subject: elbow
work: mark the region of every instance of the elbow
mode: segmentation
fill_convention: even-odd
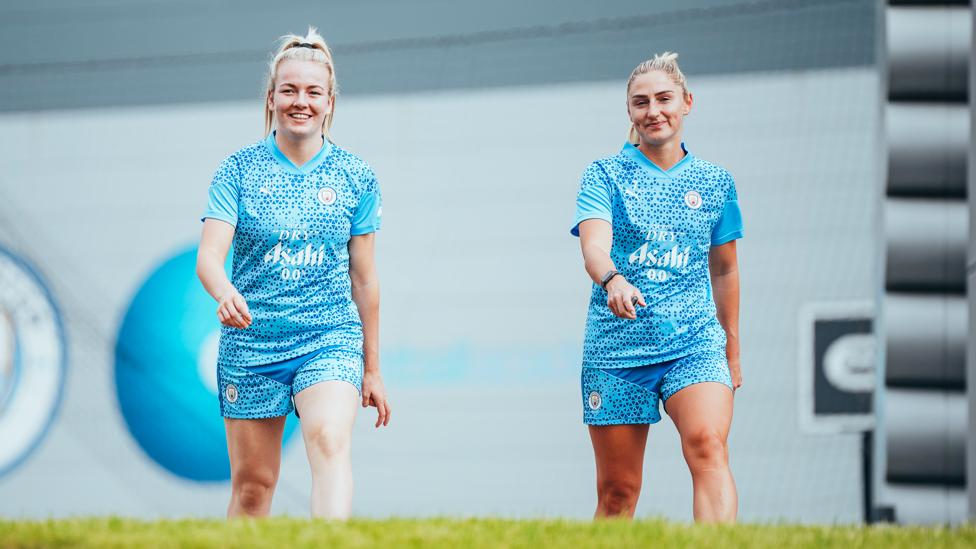
[[[198,279],[202,282],[204,278],[204,270],[202,253],[198,252],[195,269],[195,273]]]

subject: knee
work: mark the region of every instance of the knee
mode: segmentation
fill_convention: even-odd
[[[615,515],[627,512],[633,513],[641,488],[640,482],[634,479],[629,479],[622,478],[618,479],[609,479],[601,483],[599,496],[601,505],[606,511],[608,515]]]
[[[328,426],[324,426],[315,430],[311,436],[306,438],[306,443],[312,451],[327,459],[332,459],[343,458],[349,456],[351,447],[351,433],[347,432],[343,429],[336,428]]]
[[[683,440],[684,452],[688,461],[707,466],[714,464],[725,464],[728,460],[727,438],[717,430],[711,429],[703,429],[688,436]]]
[[[268,506],[273,495],[277,480],[276,476],[270,472],[257,473],[252,471],[248,474],[239,476],[234,479],[233,486],[236,501],[241,508],[249,512],[257,512]]]

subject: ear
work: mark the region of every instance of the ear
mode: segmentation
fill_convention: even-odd
[[[335,100],[335,96],[331,95],[328,100],[326,107],[324,110],[324,115],[328,115],[332,114],[334,107]]]
[[[274,112],[274,99],[273,101],[274,94],[273,90],[269,90],[267,94],[267,101],[268,109],[273,112]]]
[[[691,112],[693,103],[693,97],[691,93],[689,92],[687,100],[685,101],[684,114],[684,115],[688,115]]]

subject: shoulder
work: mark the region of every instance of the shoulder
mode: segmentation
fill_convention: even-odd
[[[265,163],[271,159],[270,155],[267,150],[263,140],[238,150],[227,157],[221,164],[220,170],[232,169],[245,170],[252,166]]]
[[[326,162],[342,173],[360,197],[366,194],[379,194],[379,185],[372,169],[365,161],[333,143],[333,149]]]
[[[694,157],[691,167],[687,170],[685,175],[699,184],[703,188],[700,190],[710,189],[719,197],[724,196],[726,200],[737,200],[737,194],[734,181],[728,171],[714,164],[696,157]]]
[[[333,153],[330,155],[335,163],[342,167],[342,169],[352,176],[357,180],[362,180],[376,177],[372,169],[365,161],[353,154],[338,146],[333,143]]]
[[[712,163],[697,157],[693,157],[692,161],[691,170],[698,178],[708,180],[717,184],[734,182],[728,171]]]
[[[600,159],[593,162],[588,166],[584,172],[582,185],[581,189],[596,184],[612,182],[628,172],[633,170],[636,166],[634,162],[621,153]]]

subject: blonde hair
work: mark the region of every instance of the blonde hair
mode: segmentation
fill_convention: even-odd
[[[327,115],[323,121],[322,132],[330,142],[329,130],[334,114],[335,102],[338,97],[338,91],[334,65],[331,51],[324,39],[318,32],[316,28],[310,26],[307,35],[303,37],[295,34],[287,34],[278,40],[278,48],[269,61],[269,70],[266,83],[267,93],[273,94],[275,87],[278,67],[285,60],[309,61],[321,64],[329,70],[329,95],[333,100],[333,112]],[[275,126],[275,113],[269,109],[266,95],[265,100],[265,136],[269,135]]]
[[[684,75],[680,69],[676,60],[679,55],[676,53],[667,51],[660,55],[655,54],[654,58],[643,62],[636,67],[629,78],[627,85],[627,95],[629,104],[629,93],[632,85],[637,77],[652,71],[662,71],[668,74],[683,91],[683,97],[687,100],[689,93]],[[628,141],[636,145],[640,143],[640,137],[632,123],[628,135]]]

